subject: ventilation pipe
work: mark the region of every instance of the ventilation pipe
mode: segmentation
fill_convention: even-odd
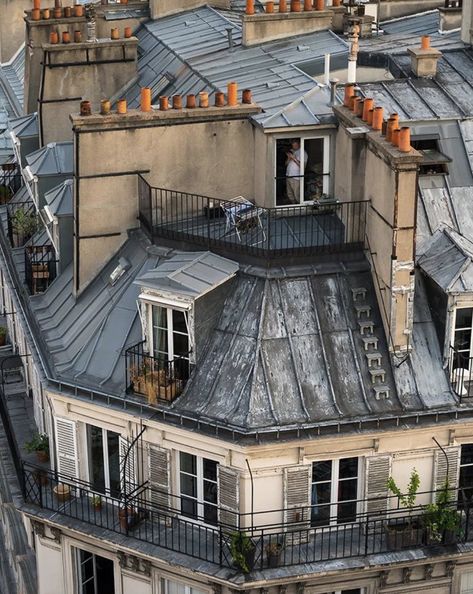
[[[358,41],[359,37],[359,26],[355,23],[350,30],[348,40],[350,44],[350,48],[348,60],[348,64],[347,83],[356,83],[356,78],[357,58],[359,49],[359,45]]]

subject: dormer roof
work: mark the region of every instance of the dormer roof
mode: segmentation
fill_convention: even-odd
[[[73,179],[68,179],[45,194],[45,201],[46,199],[48,209],[52,216],[65,216],[72,215],[73,197]]]
[[[73,174],[73,142],[61,142],[59,143],[50,143],[34,152],[30,154],[26,157],[27,162],[33,174],[40,176]]]

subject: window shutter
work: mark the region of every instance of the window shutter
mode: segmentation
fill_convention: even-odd
[[[291,523],[296,523],[293,534],[291,535],[290,544],[296,544],[302,542],[307,542],[309,538],[311,496],[312,465],[301,465],[293,467],[284,468],[283,475],[284,505],[284,522],[287,526],[286,530],[291,531]]]
[[[238,528],[239,524],[239,499],[240,475],[238,471],[232,468],[223,466],[218,464],[218,486],[220,513],[220,522],[223,524],[233,528]]]
[[[60,475],[74,479],[78,478],[78,457],[77,446],[76,423],[67,419],[55,418],[56,451],[57,455],[57,469]]]
[[[123,493],[127,495],[134,491],[136,482],[135,469],[135,461],[136,453],[134,447],[130,450],[130,442],[125,438],[119,435],[120,468],[120,477],[122,494]]]
[[[150,445],[148,449],[148,475],[150,487],[150,498],[151,502],[160,507],[165,509],[169,508],[170,476],[170,454],[169,450]]]
[[[449,474],[448,479],[450,488],[455,488],[458,486],[458,482],[460,458],[460,446],[453,446],[444,448],[448,458]],[[435,450],[434,463],[434,472],[433,489],[437,490],[443,487],[447,478],[447,462],[444,453],[439,449]]]
[[[366,481],[365,488],[366,508],[367,514],[387,513],[388,503],[388,490],[387,483],[390,475],[391,463],[391,456],[371,456],[366,458]]]

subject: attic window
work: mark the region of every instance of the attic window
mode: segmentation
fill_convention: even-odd
[[[412,147],[419,151],[424,158],[419,171],[420,175],[435,175],[448,174],[448,163],[452,161],[450,158],[440,151],[438,138],[432,137],[415,137],[411,142]]]
[[[151,305],[150,309],[151,321],[150,326],[151,330],[150,335],[150,354],[157,359],[164,359],[168,361],[173,361],[176,359],[182,359],[189,360],[189,342],[188,315],[187,311],[182,311],[156,305]]]

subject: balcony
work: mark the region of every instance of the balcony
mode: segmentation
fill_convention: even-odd
[[[394,553],[398,556],[400,551],[436,547],[436,551],[470,541],[470,502],[462,495],[461,502],[457,501],[457,492],[453,490],[451,499],[442,509],[457,521],[456,530],[436,530],[426,507],[416,506],[409,511],[401,507],[396,497],[370,499],[356,502],[354,517],[341,517],[337,512],[327,513],[327,506],[321,505],[286,511],[292,520],[284,523],[274,522],[272,518],[286,516],[283,509],[251,514],[234,514],[218,507],[216,525],[205,523],[203,517],[186,515],[183,499],[155,490],[146,484],[140,486],[128,485],[126,496],[116,497],[94,491],[90,484],[59,475],[28,464],[23,464],[23,484],[25,500],[28,504],[142,541],[223,567],[236,568],[245,573],[251,571],[372,555]],[[435,492],[427,493],[429,499],[436,500]],[[245,551],[240,559],[235,553],[240,550]],[[323,526],[316,518],[325,518]],[[368,514],[367,509],[378,510]]]
[[[459,351],[452,346],[449,347],[448,373],[453,391],[459,398],[461,403],[465,399],[473,398],[473,357],[470,356],[470,352]]]
[[[24,202],[15,202],[7,204],[7,230],[10,243],[12,248],[16,248],[24,246],[40,228],[40,220],[35,205],[30,201]]]
[[[54,247],[51,245],[42,245],[38,246],[25,246],[25,281],[29,289],[31,295],[33,295],[44,292],[55,279],[57,275],[57,266],[58,262],[56,258]]]
[[[239,255],[269,260],[302,256],[311,256],[352,252],[363,248],[368,201],[342,202],[327,199],[309,202],[303,205],[294,205],[271,208],[260,208],[241,197],[230,200],[224,200],[166,189],[151,187],[141,175],[139,181],[139,216],[141,223],[153,239],[164,240],[178,245],[183,243],[212,250],[234,258]]]
[[[190,364],[188,358],[176,356],[171,361],[166,358],[158,358],[150,355],[144,351],[144,341],[125,350],[126,366],[126,384],[128,393],[146,397],[148,404],[153,405],[160,403],[169,403],[182,393],[190,374]]]
[[[19,169],[16,164],[3,164],[0,168],[0,204],[4,204],[8,203],[17,191],[21,188],[22,182],[22,177]]]

